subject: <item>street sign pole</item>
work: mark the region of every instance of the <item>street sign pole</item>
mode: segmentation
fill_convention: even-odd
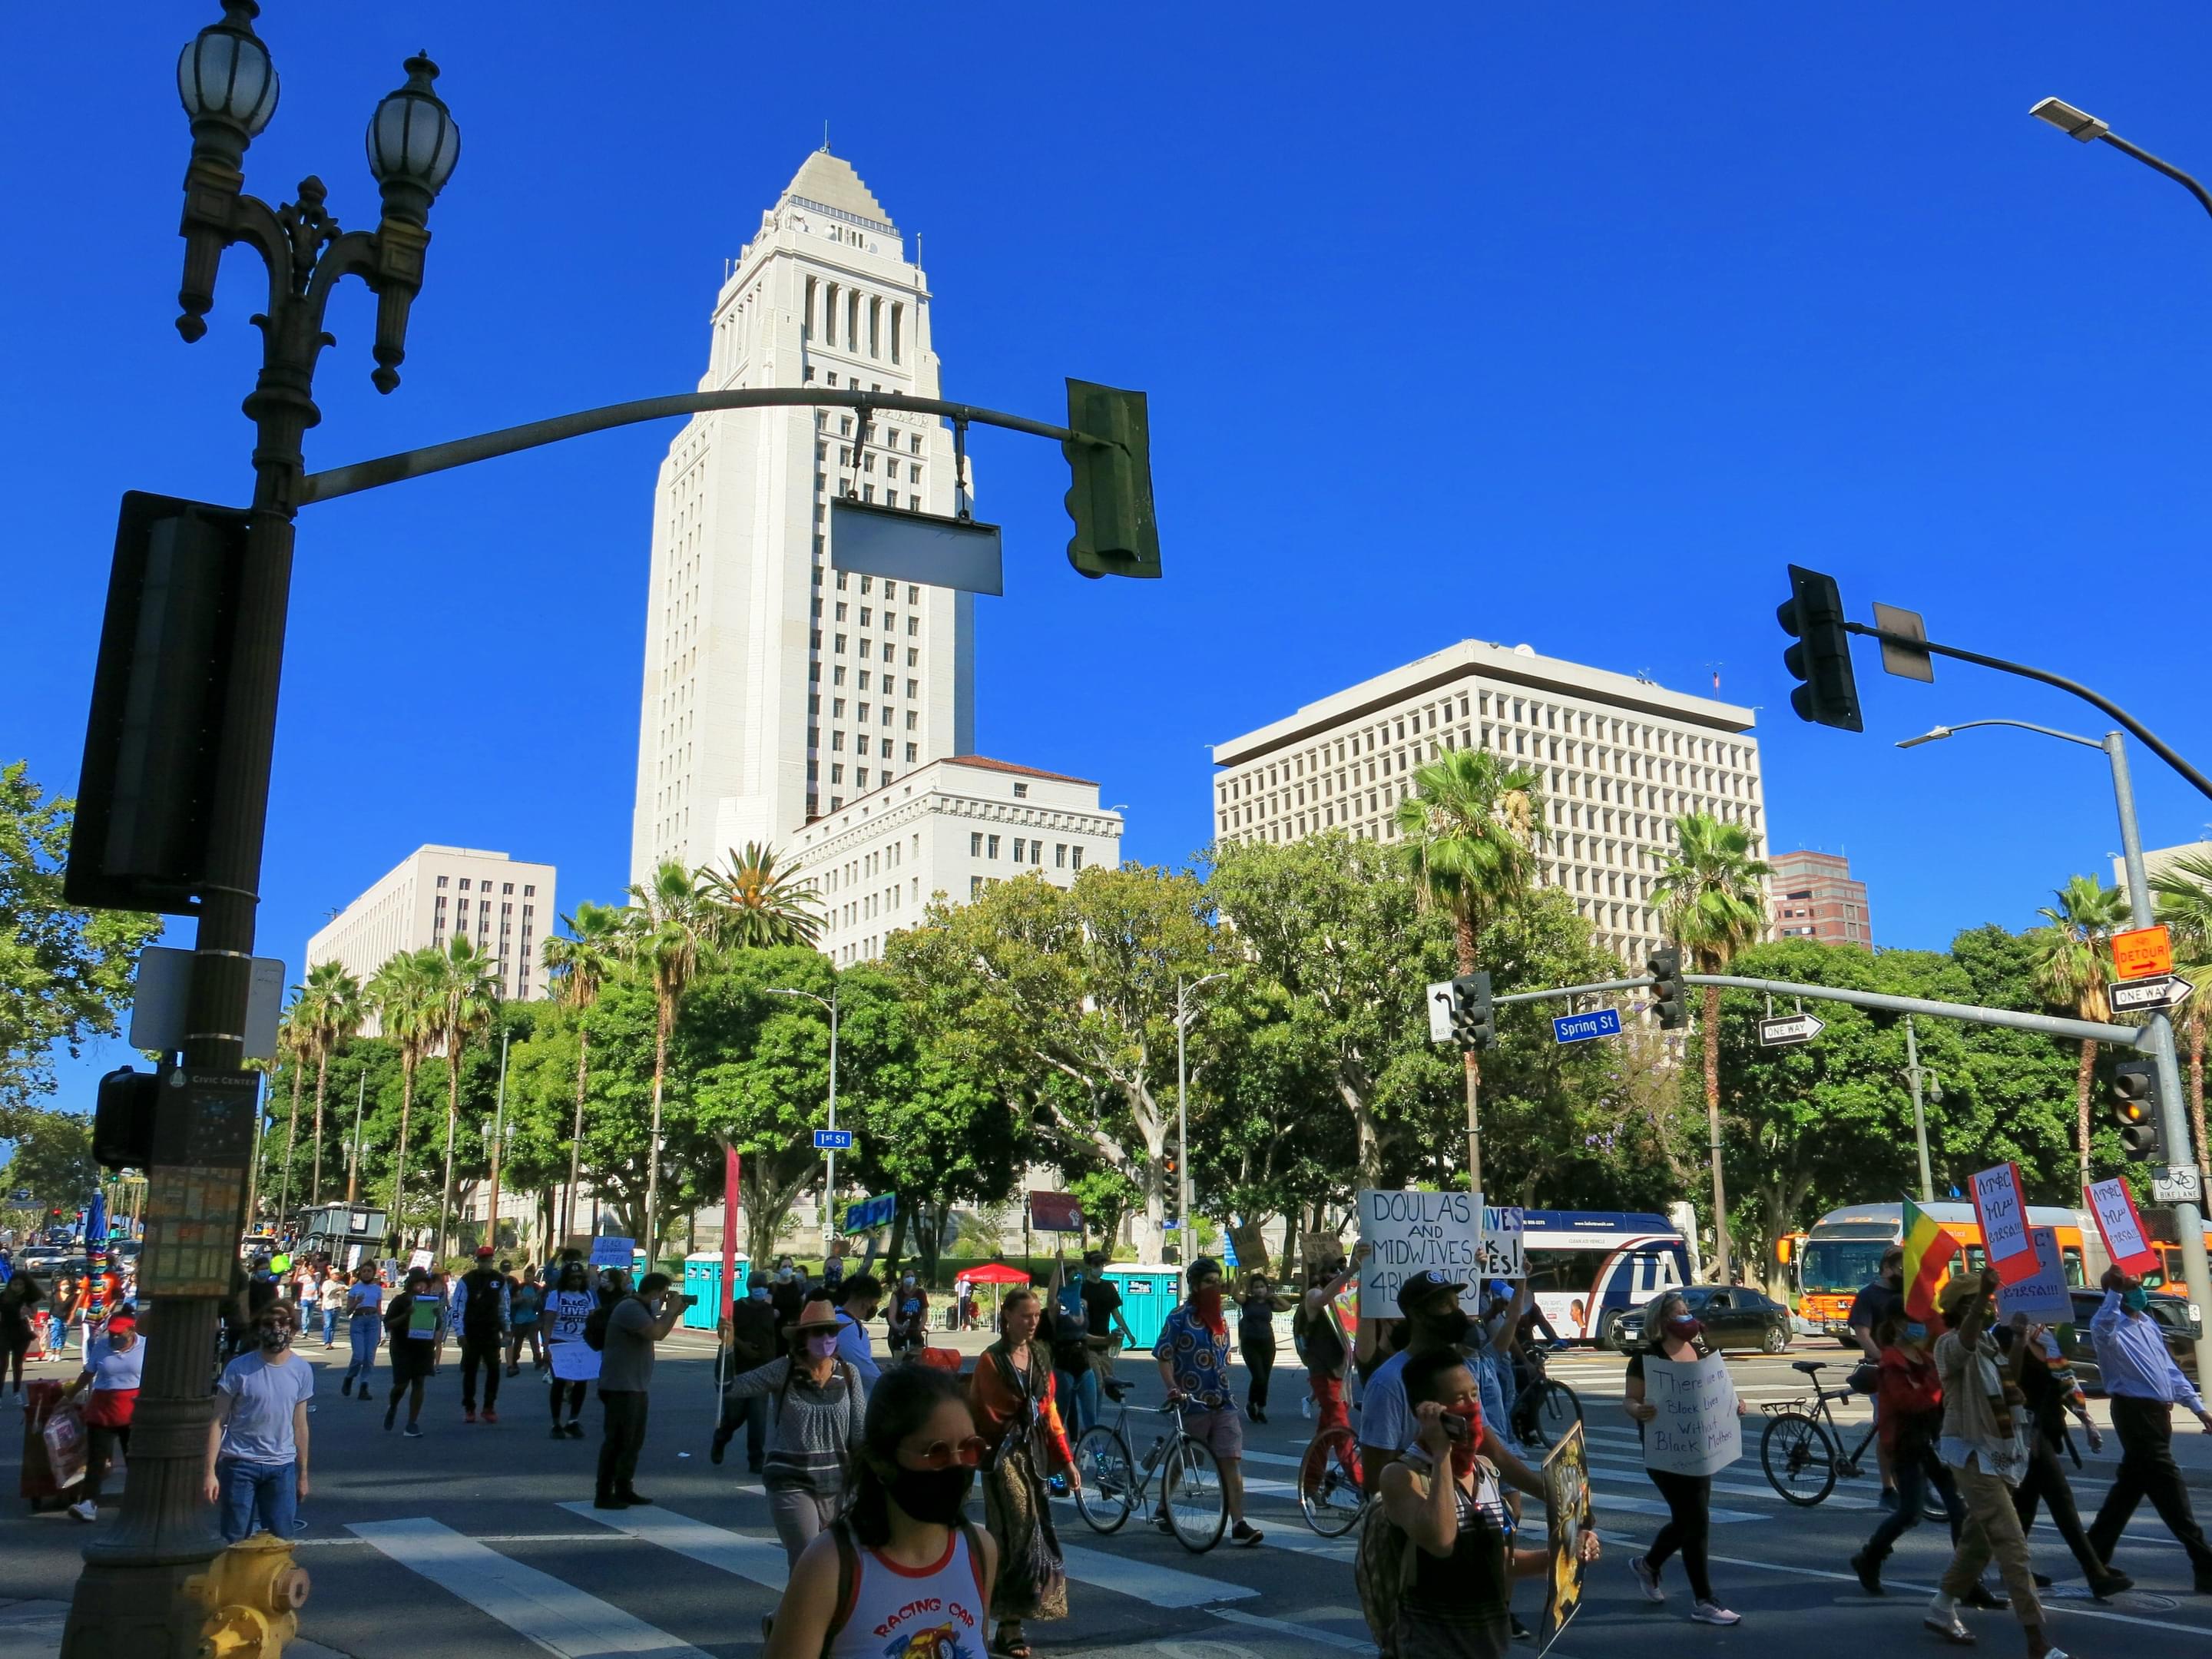
[[[2169,1162],[2196,1163],[2170,1021],[2162,1007],[2149,1013],[2146,1048],[2156,1064],[2160,1086],[2162,1137]],[[2111,764],[2133,922],[2137,928],[2154,925],[2152,899],[2144,863],[2123,733],[2108,732],[2103,743]],[[2185,1283],[2191,1301],[2204,1316],[2212,1316],[2212,1264],[2208,1264],[2201,1201],[2181,1198],[2172,1205]],[[2212,1376],[2212,1317],[2205,1317],[2196,1340],[2198,1376]]]
[[[836,1129],[836,1097],[839,1014],[836,987],[833,986],[828,1002],[830,1017],[830,1037],[827,1111],[829,1129]],[[823,1207],[823,1245],[826,1274],[828,1263],[833,1249],[835,1235],[834,1201],[836,1152],[834,1146],[825,1149],[825,1186]]]

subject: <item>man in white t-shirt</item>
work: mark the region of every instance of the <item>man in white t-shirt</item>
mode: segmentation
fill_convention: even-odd
[[[221,1506],[221,1528],[227,1542],[236,1542],[259,1530],[289,1540],[294,1532],[297,1502],[310,1493],[307,1403],[313,1393],[313,1370],[291,1351],[299,1324],[294,1305],[278,1300],[259,1311],[251,1332],[254,1346],[228,1364],[217,1384],[215,1413],[210,1423],[204,1474],[206,1499]]]
[[[1466,1285],[1432,1268],[1413,1276],[1400,1288],[1399,1309],[1410,1330],[1406,1346],[1372,1372],[1363,1394],[1359,1435],[1363,1484],[1370,1495],[1379,1489],[1381,1472],[1413,1444],[1418,1431],[1401,1378],[1409,1353],[1450,1346],[1463,1351],[1474,1323],[1459,1304]],[[1498,1428],[1485,1421],[1478,1449],[1495,1463],[1506,1482],[1540,1499],[1544,1494],[1541,1480],[1504,1442]]]

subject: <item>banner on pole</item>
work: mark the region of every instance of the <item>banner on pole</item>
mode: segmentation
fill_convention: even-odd
[[[2033,1275],[2038,1267],[2034,1244],[2029,1234],[2027,1204],[2017,1164],[2008,1162],[1972,1175],[1970,1184],[1973,1206],[1981,1231],[1985,1257],[2002,1284],[2011,1284]]]
[[[1359,1285],[1363,1317],[1384,1318],[1397,1316],[1399,1288],[1407,1279],[1432,1269],[1468,1285],[1461,1302],[1471,1314],[1480,1310],[1480,1196],[1465,1192],[1362,1189],[1357,1194],[1360,1237],[1372,1250],[1360,1269]]]
[[[2134,1200],[2124,1178],[2116,1176],[2090,1184],[2087,1189],[2092,1212],[2112,1263],[2129,1274],[2137,1275],[2160,1266],[2158,1254],[2152,1249]]]
[[[1646,1401],[1657,1408],[1657,1416],[1644,1425],[1644,1453],[1649,1468],[1691,1476],[1708,1476],[1741,1457],[1741,1441],[1735,1393],[1721,1355],[1714,1352],[1695,1360],[1677,1362],[1646,1356],[1643,1366]]]
[[[1524,1209],[1521,1206],[1483,1205],[1478,1273],[1480,1278],[1517,1281],[1526,1276],[1523,1247]]]
[[[849,1205],[844,1212],[842,1231],[849,1236],[872,1231],[891,1224],[896,1213],[896,1196],[895,1193],[873,1196]]]
[[[1073,1194],[1033,1190],[1028,1194],[1030,1221],[1033,1231],[1081,1233],[1085,1229],[1085,1216],[1080,1202]]]

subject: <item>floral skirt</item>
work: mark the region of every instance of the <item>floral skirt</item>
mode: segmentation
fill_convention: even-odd
[[[1000,1620],[1060,1620],[1068,1616],[1064,1561],[1051,1517],[1044,1484],[1028,1448],[1011,1445],[997,1465],[982,1474],[986,1526],[998,1550],[999,1560],[991,1601],[993,1616]]]

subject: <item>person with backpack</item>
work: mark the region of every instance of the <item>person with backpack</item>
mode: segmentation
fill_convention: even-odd
[[[728,1374],[732,1381],[770,1364],[779,1357],[781,1344],[769,1279],[761,1273],[750,1276],[746,1294],[732,1302],[723,1335],[729,1350]],[[710,1443],[710,1462],[722,1463],[728,1444],[742,1424],[747,1435],[747,1472],[760,1473],[763,1468],[770,1407],[766,1393],[732,1395],[725,1390],[720,1416]]]
[[[724,1388],[723,1419],[716,1437],[724,1446],[735,1427],[737,1402],[762,1398],[773,1402],[773,1425],[761,1468],[773,1523],[794,1568],[808,1547],[843,1509],[863,1439],[868,1394],[855,1369],[837,1357],[841,1328],[836,1309],[825,1299],[805,1304],[796,1322],[786,1331],[792,1352],[737,1376]]]
[[[419,1422],[426,1380],[435,1371],[446,1328],[446,1303],[432,1287],[430,1273],[422,1267],[409,1268],[401,1291],[392,1298],[382,1316],[393,1376],[383,1425],[387,1431],[393,1426],[403,1394],[409,1397],[409,1413],[404,1433],[409,1438],[422,1437]]]
[[[882,1303],[883,1285],[872,1273],[863,1272],[843,1282],[842,1299],[838,1310],[841,1324],[838,1356],[854,1369],[866,1389],[872,1391],[881,1373],[873,1354],[867,1327]]]
[[[1067,1425],[1071,1437],[1079,1437],[1098,1420],[1100,1411],[1100,1380],[1093,1367],[1089,1345],[1089,1312],[1083,1297],[1084,1279],[1079,1270],[1073,1279],[1066,1279],[1065,1261],[1057,1254],[1048,1291],[1052,1307],[1046,1326],[1059,1400],[1066,1403],[1072,1419]]]
[[[652,1500],[635,1489],[635,1474],[646,1435],[650,1388],[658,1341],[668,1335],[692,1297],[673,1290],[669,1274],[655,1270],[641,1278],[636,1291],[595,1311],[586,1322],[586,1341],[599,1347],[601,1364],[598,1392],[604,1411],[603,1439],[598,1466],[593,1508],[615,1509],[649,1504]]]
[[[1329,1277],[1325,1267],[1316,1267],[1294,1320],[1293,1337],[1301,1346],[1316,1423],[1315,1431],[1316,1438],[1335,1427],[1349,1427],[1350,1417],[1345,1390],[1352,1355],[1333,1308],[1334,1298],[1353,1280],[1359,1266],[1356,1260]]]
[[[884,1653],[966,1656],[975,1652],[969,1638],[988,1627],[998,1555],[993,1540],[965,1521],[963,1512],[984,1447],[957,1377],[919,1365],[892,1368],[869,1401],[862,1425],[849,1510],[799,1555],[770,1626],[763,1659],[880,1659]]]
[[[461,1337],[462,1399],[465,1423],[477,1422],[477,1374],[480,1366],[484,1375],[483,1421],[497,1424],[496,1401],[512,1321],[510,1282],[493,1264],[494,1249],[487,1244],[476,1250],[476,1265],[458,1281],[454,1297]]]
[[[551,1437],[581,1439],[586,1436],[580,1420],[588,1383],[597,1379],[600,1371],[600,1347],[586,1340],[587,1326],[601,1305],[601,1297],[592,1287],[588,1268],[573,1250],[563,1261],[556,1285],[546,1292],[538,1318],[550,1383]]]
[[[543,1299],[542,1287],[526,1263],[520,1277],[509,1276],[510,1335],[507,1346],[506,1375],[511,1378],[519,1376],[520,1354],[526,1343],[531,1348],[534,1366],[542,1371],[546,1364],[539,1325],[539,1314]]]

